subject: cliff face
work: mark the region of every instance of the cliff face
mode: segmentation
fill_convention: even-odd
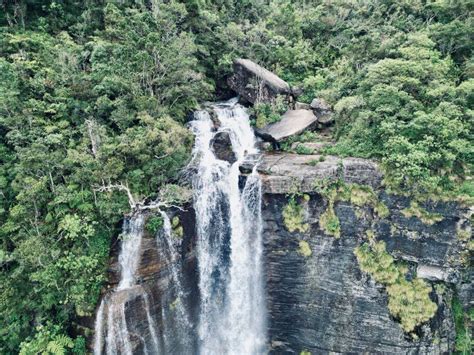
[[[465,242],[459,236],[460,227],[470,231],[466,217],[472,212],[456,203],[432,202],[423,205],[424,216],[414,216],[412,200],[404,197],[387,194],[380,185],[381,176],[375,164],[359,159],[347,159],[337,162],[332,158],[310,167],[307,163],[320,157],[281,155],[278,159],[274,156],[265,157],[261,166],[266,188],[263,209],[268,298],[270,345],[275,353],[309,351],[313,353],[338,352],[401,353],[444,353],[453,351],[455,335],[451,311],[449,304],[455,288],[461,293],[472,295],[472,284],[463,284],[460,277],[466,263]],[[362,271],[354,251],[369,239],[385,242],[386,251],[397,260],[408,263],[408,279],[421,277],[443,286],[434,287],[428,297],[438,306],[435,315],[409,335],[403,332],[399,320],[390,315],[388,295],[384,286]],[[362,183],[371,186],[378,200],[388,208],[381,218],[370,203],[352,203],[348,201],[334,201],[332,207],[339,222],[338,238],[327,232],[321,224],[321,216],[331,207],[329,199],[315,192],[315,176],[332,180],[338,179],[347,184]],[[307,192],[306,198],[300,200],[305,231],[290,231],[283,212],[290,202],[287,193],[294,191]],[[427,220],[429,215],[435,220]]]
[[[455,291],[466,309],[473,300],[471,278],[463,278],[468,255],[463,251],[470,236],[469,209],[453,202],[431,202],[418,206],[405,197],[387,194],[381,185],[382,176],[374,163],[360,159],[327,157],[324,161],[317,156],[280,155],[265,155],[259,169],[264,183],[263,210],[263,231],[268,317],[268,345],[272,353],[297,353],[356,352],[410,354],[415,353],[448,353],[454,350],[455,333],[450,303]],[[375,243],[384,241],[386,251],[399,263],[403,261],[407,269],[406,280],[422,277],[432,288],[428,298],[437,306],[435,315],[408,334],[402,330],[400,320],[390,314],[386,285],[376,282],[371,275],[363,271],[355,254],[356,249],[365,243]],[[171,280],[171,264],[160,256],[154,236],[147,234],[143,238],[138,282],[149,296],[148,302],[159,332],[173,320],[163,318],[163,309],[173,309],[173,284]],[[186,292],[186,306],[195,327],[197,321],[199,300],[197,267],[195,252],[195,217],[192,209],[178,215],[184,230],[180,256]],[[319,181],[367,185],[373,193],[370,203],[330,198],[316,189]],[[127,322],[135,334],[146,337],[148,330],[142,321],[144,301],[140,300],[127,302],[126,309]],[[293,199],[299,205],[304,228],[290,232],[284,212]],[[322,222],[322,216],[331,208],[339,222],[337,233],[329,232]],[[118,280],[118,265],[113,257],[110,269],[110,286],[114,286]],[[385,213],[380,213],[381,205],[386,207]],[[297,198],[291,196],[296,190],[299,194]],[[136,347],[136,354],[144,350]]]
[[[426,353],[440,353],[453,351],[454,329],[445,296],[433,293],[432,299],[439,307],[434,318],[418,330],[419,340],[414,341],[404,334],[399,323],[389,314],[387,294],[382,286],[378,284],[360,270],[354,251],[364,241],[366,232],[370,226],[371,210],[362,218],[358,218],[354,206],[348,203],[339,203],[334,207],[341,224],[341,237],[337,239],[324,233],[319,226],[319,218],[327,207],[327,202],[320,195],[310,195],[310,201],[306,207],[310,229],[305,233],[288,233],[281,211],[289,201],[284,195],[265,195],[264,221],[265,225],[264,235],[266,255],[270,341],[275,352],[290,351],[300,352],[306,350],[316,353],[320,351],[353,352],[413,353],[419,351]],[[405,259],[424,261],[429,260],[445,266],[445,260],[456,236],[455,232],[443,242],[443,250],[432,253],[439,243],[436,239],[447,237],[447,231],[456,227],[452,219],[436,229],[429,230],[419,226],[411,227],[404,218],[398,216],[399,210],[392,209],[387,221],[376,221],[378,238],[388,240],[387,249]],[[409,226],[406,231],[420,233],[419,239],[410,239],[401,235],[392,235],[386,225],[391,222],[402,228]],[[311,256],[301,255],[299,242],[303,240],[309,244]],[[425,236],[421,233],[430,233]]]
[[[195,220],[194,211],[189,206],[183,211],[169,211],[170,215],[179,220],[179,225],[181,229],[176,257],[162,252],[165,250],[163,243],[164,236],[159,233],[155,235],[145,229],[140,243],[139,258],[136,281],[137,285],[120,291],[114,291],[120,279],[120,267],[118,258],[121,245],[119,239],[114,245],[108,271],[108,280],[107,289],[102,297],[106,303],[115,303],[123,306],[123,316],[119,314],[113,322],[121,322],[120,316],[125,318],[128,339],[130,340],[132,353],[139,354],[154,353],[153,349],[158,349],[160,353],[168,353],[171,348],[177,353],[186,353],[179,348],[184,345],[179,338],[169,336],[170,333],[178,333],[177,311],[178,305],[177,295],[179,291],[172,272],[179,270],[181,287],[186,291],[182,297],[183,307],[189,312],[191,317],[196,318],[199,304],[197,261],[195,255]],[[196,333],[192,331],[188,337],[186,346],[195,347],[196,337],[191,335]],[[118,345],[119,351],[127,352]],[[111,316],[105,314],[106,319]],[[92,346],[92,337],[89,344]],[[148,215],[147,220],[152,216]]]

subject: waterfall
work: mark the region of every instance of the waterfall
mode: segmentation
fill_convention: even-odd
[[[193,163],[197,164],[197,170],[193,183],[198,238],[197,249],[199,268],[199,285],[201,301],[198,330],[200,354],[261,354],[265,352],[265,309],[262,277],[261,202],[261,181],[255,170],[247,179],[242,190],[239,185],[239,165],[249,156],[257,153],[254,134],[250,126],[248,115],[243,107],[232,100],[226,103],[213,106],[220,124],[218,132],[228,132],[237,161],[232,165],[225,161],[217,159],[211,148],[211,142],[216,132],[209,113],[202,111],[195,114],[195,120],[190,125],[196,137],[193,153]]]
[[[158,252],[160,255],[160,259],[167,263],[170,273],[170,279],[171,283],[169,287],[171,289],[166,296],[163,294],[161,314],[162,312],[163,334],[163,346],[165,354],[190,354],[193,352],[192,335],[193,328],[186,304],[187,293],[184,288],[182,279],[183,275],[181,260],[180,249],[182,240],[173,231],[171,222],[169,216],[162,210],[161,215],[163,219],[163,229],[157,233],[157,240]]]
[[[124,222],[120,254],[118,259],[121,273],[120,281],[115,289],[102,298],[96,317],[94,345],[94,354],[199,354],[203,355],[224,354],[246,355],[266,353],[266,311],[263,282],[262,259],[261,181],[256,169],[246,177],[240,175],[239,166],[259,154],[246,110],[234,100],[225,103],[215,104],[212,108],[219,122],[217,130],[208,111],[198,111],[190,126],[196,137],[191,164],[197,169],[193,179],[193,200],[196,219],[196,250],[199,284],[199,299],[193,300],[184,270],[185,252],[183,242],[174,230],[175,225],[167,213],[160,211],[163,221],[163,227],[156,235],[156,244],[163,283],[159,285],[161,308],[158,314],[152,314],[150,306],[149,295],[136,278],[142,251],[141,246],[144,229],[144,214],[136,213]],[[224,132],[230,141],[231,150],[235,156],[235,164],[217,158],[212,147],[214,137]],[[193,308],[198,302],[199,306],[197,320]],[[155,324],[155,319],[159,320],[160,327],[159,332]]]
[[[99,355],[103,353],[104,347],[107,355],[122,354],[132,355],[137,347],[142,347],[142,353],[149,354],[157,354],[159,347],[157,332],[150,310],[147,292],[140,285],[136,285],[135,277],[140,259],[140,248],[144,225],[144,216],[140,214],[135,214],[124,222],[121,249],[119,257],[119,262],[121,273],[121,278],[117,288],[110,294],[103,298],[96,316],[94,346],[94,354]],[[130,329],[127,323],[127,302],[138,301],[143,303],[147,322],[148,334],[138,334]]]

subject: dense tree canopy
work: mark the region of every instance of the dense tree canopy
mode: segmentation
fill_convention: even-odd
[[[427,0],[305,1],[276,0],[268,2],[228,0],[144,0],[140,1],[0,0],[0,301],[0,354],[25,353],[84,353],[84,342],[76,320],[93,312],[103,283],[110,242],[124,213],[129,211],[127,195],[115,190],[102,191],[101,187],[120,184],[128,187],[137,199],[154,198],[164,185],[178,182],[180,169],[187,163],[193,138],[184,126],[186,115],[199,102],[228,95],[225,80],[234,58],[245,56],[267,66],[291,83],[304,86],[303,100],[308,102],[314,97],[323,97],[335,107],[337,143],[332,153],[381,159],[390,185],[424,192],[443,191],[473,195],[472,181],[474,120],[473,1]]]

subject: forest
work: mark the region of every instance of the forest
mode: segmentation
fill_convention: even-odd
[[[182,169],[190,159],[193,137],[186,125],[190,113],[205,101],[214,101],[232,97],[226,82],[235,58],[248,58],[273,71],[290,84],[304,89],[300,101],[309,103],[315,97],[322,97],[334,108],[336,144],[327,150],[328,154],[369,158],[379,161],[386,175],[385,184],[395,192],[469,201],[474,199],[472,172],[474,161],[474,3],[469,0],[327,0],[301,1],[279,0],[121,0],[0,0],[0,354],[86,354],[86,345],[79,319],[93,314],[104,282],[112,238],[120,233],[120,222],[130,210],[129,199],[123,190],[130,191],[136,201],[152,200],[161,195],[170,200],[180,199],[179,190],[183,184]]]

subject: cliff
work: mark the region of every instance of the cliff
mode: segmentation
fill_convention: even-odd
[[[394,353],[398,354],[419,353],[453,353],[455,333],[450,303],[455,290],[472,294],[472,284],[463,284],[460,277],[468,261],[464,241],[460,235],[459,229],[471,230],[467,225],[460,226],[472,212],[467,208],[453,202],[428,202],[420,208],[434,220],[416,216],[409,198],[388,194],[381,186],[382,176],[374,163],[360,159],[341,159],[330,157],[319,163],[319,156],[298,156],[283,154],[266,156],[261,165],[265,187],[263,214],[265,227],[264,232],[267,277],[270,344],[275,353],[299,353],[306,350],[312,353],[345,352]],[[437,305],[435,315],[408,333],[403,331],[400,322],[389,310],[389,296],[383,284],[374,281],[371,275],[362,271],[355,253],[364,242],[374,245],[383,240],[387,253],[398,263],[404,262],[408,269],[406,279],[425,278],[430,288],[429,300]],[[364,184],[371,189],[353,188],[352,193],[366,191],[365,195],[338,198],[315,192],[319,181],[325,179],[343,184]],[[295,198],[300,209],[298,221],[290,220],[284,211],[291,202],[291,195],[294,191],[307,193],[304,197]],[[323,217],[331,208],[338,228],[328,228]],[[381,214],[381,205],[386,207]]]
[[[452,297],[460,297],[466,310],[472,306],[472,284],[461,276],[466,273],[470,255],[466,253],[470,230],[469,218],[473,211],[457,203],[429,201],[419,206],[406,197],[388,194],[381,185],[382,177],[376,163],[362,159],[327,157],[323,160],[318,155],[264,154],[259,169],[263,183],[264,262],[268,315],[268,347],[271,353],[296,353],[359,352],[400,354],[423,353],[437,354],[454,352],[455,332],[451,303]],[[385,256],[404,271],[402,284],[409,287],[422,277],[424,290],[428,290],[424,301],[428,306],[426,319],[409,331],[403,328],[406,316],[397,314],[393,310],[387,284],[376,281],[377,275],[363,270],[357,253],[363,245],[377,246],[383,240]],[[155,236],[145,233],[143,238],[138,282],[147,292],[151,309],[160,332],[173,321],[163,318],[164,310],[173,310],[173,284],[171,280],[171,264],[161,256]],[[193,210],[189,207],[186,212],[179,212],[179,218],[184,230],[180,250],[180,260],[174,261],[181,264],[187,292],[186,307],[195,325],[198,312],[197,268],[194,247],[196,241]],[[128,328],[146,338],[147,329],[142,320],[144,303],[132,299],[125,305]],[[111,261],[109,282],[112,287],[118,280],[118,268],[115,256]],[[410,293],[413,289],[401,290]],[[404,304],[407,309],[413,305]],[[415,308],[424,306],[418,303]]]

